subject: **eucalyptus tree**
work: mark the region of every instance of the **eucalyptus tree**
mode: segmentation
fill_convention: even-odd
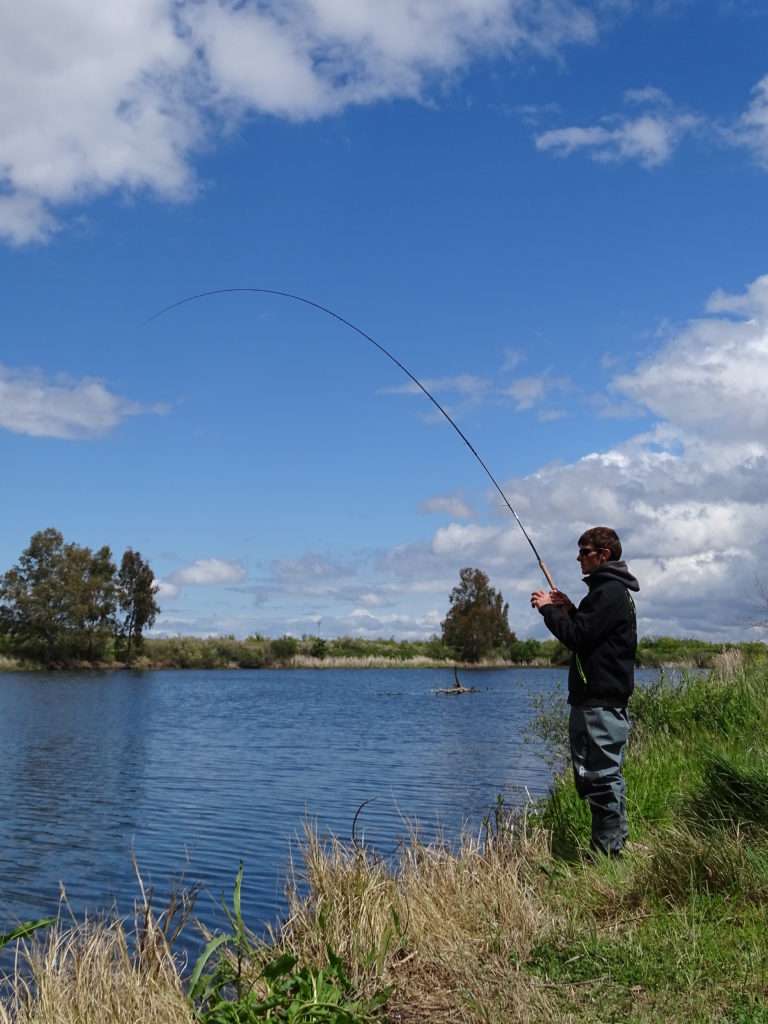
[[[156,601],[158,588],[153,571],[147,561],[143,559],[140,553],[129,548],[123,555],[117,577],[117,594],[121,615],[118,622],[117,634],[120,646],[129,660],[135,649],[140,649],[143,642],[143,632],[145,628],[151,628],[160,609]]]
[[[15,651],[46,662],[70,658],[97,659],[107,654],[114,630],[116,603],[114,576],[116,570],[108,547],[104,546],[94,553],[90,548],[65,542],[60,530],[49,528],[33,534],[16,565],[0,577],[0,627]]]

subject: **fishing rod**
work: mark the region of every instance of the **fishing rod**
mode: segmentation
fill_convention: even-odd
[[[252,293],[278,296],[302,303],[326,314],[350,328],[371,343],[405,373],[410,379],[433,404],[450,424],[466,445],[480,464],[516,521],[529,545],[550,588],[556,589],[553,579],[517,513],[485,462],[468,438],[449,414],[431,393],[405,365],[369,334],[353,323],[324,305],[294,293],[268,288],[242,287],[215,289],[188,296],[163,308],[148,318],[143,324],[148,324],[177,308],[194,301],[221,294]]]

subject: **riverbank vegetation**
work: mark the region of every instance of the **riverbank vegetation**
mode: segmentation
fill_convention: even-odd
[[[768,1024],[768,664],[726,651],[711,674],[659,679],[633,699],[634,725],[626,765],[632,843],[621,859],[590,859],[588,816],[567,774],[559,778],[548,800],[517,813],[497,804],[478,831],[457,844],[422,842],[407,834],[393,861],[360,843],[345,844],[307,828],[303,865],[289,886],[289,907],[285,922],[260,939],[246,930],[240,916],[238,878],[229,934],[211,938],[201,969],[185,981],[172,951],[172,917],[143,910],[132,938],[121,922],[59,927],[30,945],[31,972],[21,967],[0,1001],[0,1020],[11,1024],[125,1024],[139,1020],[159,1024],[252,1024],[267,1020],[361,1024],[378,1020],[398,1024],[518,1024],[582,1022]],[[565,735],[564,722],[551,715],[545,730],[555,743]]]
[[[557,667],[568,665],[569,653],[557,640],[513,640],[507,650],[474,663],[464,661],[437,636],[423,641],[406,641],[352,637],[323,638],[315,636],[271,638],[256,634],[240,640],[232,636],[194,637],[186,636],[144,637],[141,646],[135,646],[129,661],[116,645],[106,645],[98,659],[62,658],[48,662],[26,655],[0,632],[0,671],[53,668],[82,669],[252,669],[288,668],[311,669],[422,668],[458,668]],[[758,642],[724,644],[687,638],[650,637],[640,640],[637,657],[638,667],[649,668],[675,666],[710,669],[724,651],[734,651],[747,660],[760,659],[766,651],[766,645]]]

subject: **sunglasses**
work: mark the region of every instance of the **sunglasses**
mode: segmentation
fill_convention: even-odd
[[[580,558],[588,556],[597,553],[597,549],[581,547],[578,550],[578,557]]]

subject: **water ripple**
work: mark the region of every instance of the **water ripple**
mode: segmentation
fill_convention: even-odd
[[[115,905],[127,913],[138,890],[130,859],[134,852],[146,881],[165,893],[176,875],[205,884],[210,894],[199,908],[208,924],[221,923],[215,900],[229,894],[239,860],[245,863],[244,912],[255,928],[280,913],[289,852],[309,818],[321,829],[349,839],[355,812],[365,800],[356,833],[384,852],[391,852],[417,819],[426,838],[443,828],[454,835],[466,821],[474,829],[500,792],[511,802],[546,792],[551,775],[541,750],[523,736],[533,714],[531,698],[564,685],[562,671],[490,671],[476,677],[479,693],[463,699],[435,697],[433,688],[452,685],[452,673],[440,671],[312,671],[170,672],[81,674],[4,674],[0,679],[0,735],[7,769],[0,794],[0,894],[5,924],[53,911],[62,882],[76,913]]]

